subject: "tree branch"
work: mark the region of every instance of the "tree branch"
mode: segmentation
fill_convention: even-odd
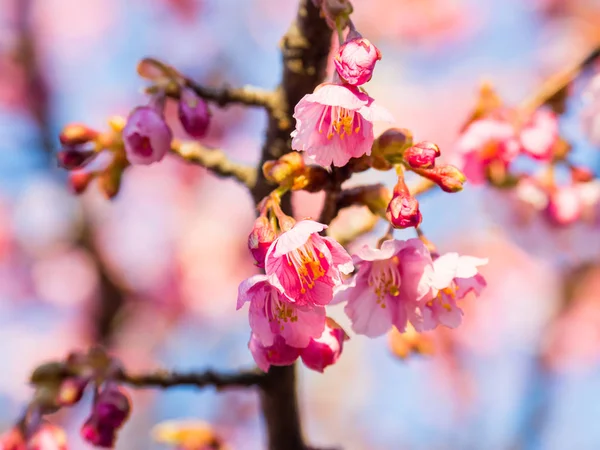
[[[173,140],[171,152],[190,163],[199,165],[207,169],[218,176],[226,178],[233,178],[251,188],[255,185],[257,170],[251,167],[234,163],[228,159],[227,155],[223,151],[216,149],[210,149],[201,145],[200,143],[192,141],[181,142]]]
[[[273,91],[271,91],[251,86],[246,86],[239,88],[233,88],[226,86],[219,88],[203,86],[189,79],[185,78],[185,84],[194,91],[197,95],[222,107],[232,104],[240,104],[248,106],[262,107],[269,110],[273,107],[275,95]]]
[[[122,372],[117,376],[117,380],[137,388],[157,387],[164,388],[168,388],[182,386],[193,386],[199,388],[213,386],[219,390],[224,388],[235,387],[248,387],[260,385],[265,380],[265,374],[257,370],[253,370],[225,373],[220,373],[210,370],[204,372],[176,373],[178,372],[158,371],[153,373],[143,374],[131,374],[126,372]]]

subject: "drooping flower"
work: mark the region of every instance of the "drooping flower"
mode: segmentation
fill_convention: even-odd
[[[252,333],[248,346],[255,361],[259,368],[266,372],[268,371],[271,365],[278,366],[285,366],[293,364],[300,355],[300,349],[289,346],[281,336],[276,336],[273,345],[269,346],[262,345],[258,338]]]
[[[252,230],[248,238],[248,247],[254,258],[258,267],[264,268],[264,261],[269,248],[276,237],[276,233],[268,218],[264,216],[261,216],[256,219]]]
[[[334,62],[338,75],[348,84],[357,86],[366,83],[371,79],[376,62],[381,59],[381,52],[368,39],[361,37],[356,33],[358,37],[346,41],[340,48],[337,54],[334,58]]]
[[[509,121],[491,118],[477,120],[470,124],[460,137],[456,145],[457,154],[455,163],[462,171],[470,182],[474,184],[482,184],[486,178],[486,169],[492,163],[500,164],[506,168],[520,152],[520,145],[513,126]]]
[[[181,97],[178,106],[178,117],[185,131],[192,137],[200,138],[206,135],[210,122],[210,112],[206,101],[197,95],[194,91],[189,88],[183,88],[181,92]]]
[[[469,256],[463,256],[456,253],[447,253],[434,260],[433,285],[435,290],[430,299],[424,299],[421,307],[423,320],[414,324],[416,331],[422,331],[434,329],[440,324],[450,328],[454,328],[461,324],[463,312],[457,304],[457,301],[462,299],[471,292],[478,296],[486,284],[485,279],[478,271],[478,267],[487,264],[487,259],[482,259]]]
[[[543,109],[535,112],[527,123],[521,130],[519,136],[523,153],[537,160],[548,161],[553,157],[553,152],[555,145],[559,138],[558,120],[556,114],[552,111]]]
[[[123,130],[123,140],[128,161],[132,164],[141,165],[147,165],[162,160],[171,148],[172,133],[163,116],[159,109],[153,106],[143,106],[137,108],[132,111]]]
[[[113,447],[117,436],[117,432],[123,425],[129,416],[131,409],[131,402],[124,390],[114,383],[108,383],[100,392],[94,403],[91,415],[81,428],[81,435],[84,440],[96,446],[103,447]]]
[[[240,309],[245,302],[250,302],[249,313],[250,325],[254,336],[262,346],[269,347],[275,344],[277,336],[281,336],[288,345],[299,348],[303,348],[307,346],[312,338],[318,338],[322,333],[325,326],[325,308],[321,306],[300,306],[287,297],[280,290],[269,283],[266,275],[256,275],[242,282],[239,287],[238,301],[237,308]]]
[[[331,320],[329,320],[320,337],[311,340],[307,347],[302,350],[301,354],[301,358],[304,364],[311,369],[322,373],[325,368],[337,362],[343,350],[343,343],[348,338],[343,329]]]
[[[411,239],[407,241],[395,240],[384,241],[380,249],[364,246],[354,255],[358,271],[351,281],[340,290],[336,297],[336,302],[348,301],[344,310],[352,322],[352,328],[356,333],[374,337],[385,334],[394,324],[400,331],[404,331],[409,320],[414,324],[421,320],[418,316],[418,307],[421,301],[431,295],[432,287],[433,264],[430,253],[420,239]]]
[[[272,244],[265,258],[265,269],[270,283],[286,295],[291,301],[299,306],[323,306],[328,304],[333,296],[334,289],[342,284],[342,274],[349,274],[353,269],[352,260],[344,248],[332,238],[319,235],[327,226],[311,220],[303,220],[298,222],[290,229],[279,236]]]
[[[354,86],[325,83],[316,88],[314,93],[305,95],[295,107],[294,117],[296,121],[296,127],[292,134],[292,149],[299,151],[305,151],[309,158],[318,164],[326,167],[332,164],[339,167],[344,166],[351,158],[370,154],[372,145],[374,141],[373,122],[378,120],[392,122],[393,118],[386,110],[378,106],[373,99]]]

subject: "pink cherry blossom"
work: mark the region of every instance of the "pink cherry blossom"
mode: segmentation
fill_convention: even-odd
[[[289,346],[281,336],[277,336],[274,341],[273,345],[269,346],[262,345],[254,333],[252,333],[248,346],[249,349],[255,361],[259,368],[266,372],[268,371],[271,365],[278,366],[285,366],[293,364],[299,356],[301,350],[297,348]]]
[[[557,187],[554,191],[549,194],[548,201],[545,211],[550,221],[556,225],[564,226],[572,224],[578,220],[582,214],[584,206],[580,190],[576,184],[567,186]]]
[[[386,110],[378,106],[373,99],[354,86],[325,83],[315,89],[314,93],[305,95],[295,107],[294,117],[296,121],[296,127],[292,134],[292,149],[305,152],[316,163],[326,167],[332,164],[339,167],[344,166],[351,158],[370,154],[374,139],[373,122],[378,120],[392,122],[393,118]]]
[[[432,259],[429,251],[419,239],[411,239],[407,241],[395,240],[385,241],[379,250],[365,246],[359,250],[355,256],[358,272],[349,283],[340,290],[336,297],[336,301],[347,301],[345,311],[352,322],[352,328],[356,333],[374,337],[384,334],[394,325],[399,331],[404,331],[409,320],[413,323],[419,323],[418,310],[419,302],[431,295],[433,268]]]
[[[470,182],[474,184],[483,184],[486,178],[486,168],[492,161],[500,161],[507,167],[519,153],[520,147],[513,125],[507,121],[498,119],[489,118],[476,121],[470,124],[460,137],[456,145],[456,161],[452,162],[462,171]]]
[[[319,235],[327,226],[311,220],[303,220],[298,222],[289,230],[281,234],[272,244],[265,258],[265,268],[270,283],[286,295],[291,301],[299,306],[321,306],[326,305],[332,300],[334,289],[342,284],[342,274],[349,274],[353,269],[352,260],[344,248],[332,238],[324,237]]]
[[[292,302],[280,290],[269,283],[267,277],[263,275],[256,275],[246,280],[239,285],[238,310],[245,302],[250,302],[249,315],[250,326],[255,337],[264,347],[273,346],[277,336],[283,337],[287,344],[299,348],[307,347],[311,339],[320,336],[325,326],[325,308],[320,306],[300,306]]]
[[[338,326],[331,326],[328,323],[321,336],[316,339],[312,339],[307,347],[302,350],[301,355],[301,359],[306,366],[311,369],[322,373],[325,368],[335,363],[342,353],[344,341],[347,337],[343,329]]]
[[[164,117],[158,109],[152,106],[144,106],[136,108],[132,111],[123,130],[123,140],[128,161],[132,164],[143,165],[147,165],[162,160],[171,148],[172,133],[165,121]]]
[[[535,159],[546,161],[550,160],[553,156],[553,150],[556,143],[559,138],[558,122],[556,114],[549,110],[537,110],[532,116],[530,120],[521,131],[519,136],[523,153]]]
[[[433,285],[435,289],[431,299],[425,300],[425,305],[421,305],[423,322],[414,324],[416,331],[422,331],[434,329],[440,324],[450,328],[454,328],[461,324],[463,312],[455,302],[464,298],[468,293],[473,292],[478,296],[486,284],[485,279],[478,273],[478,267],[487,264],[487,259],[482,259],[469,256],[462,256],[457,253],[447,253],[434,260]]]
[[[334,58],[334,63],[338,74],[346,83],[357,86],[368,82],[371,78],[376,62],[381,59],[381,52],[369,40],[361,37],[357,37],[346,41],[340,48],[337,54]]]

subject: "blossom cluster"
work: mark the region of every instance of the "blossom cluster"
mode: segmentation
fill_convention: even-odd
[[[486,85],[481,91],[479,103],[472,117],[467,123],[456,143],[455,163],[463,172],[471,183],[478,185],[486,184],[499,189],[515,189],[516,197],[522,200],[534,210],[540,212],[551,225],[564,227],[591,216],[590,211],[600,204],[600,186],[596,181],[592,170],[576,162],[572,155],[571,145],[561,136],[559,125],[559,114],[548,105],[533,109],[527,104],[517,108],[504,106],[492,88]],[[584,127],[590,138],[594,140],[594,126],[596,114],[593,107],[588,107],[584,112]],[[593,105],[594,91],[594,82],[588,92],[588,102]],[[562,182],[566,178],[569,182]]]
[[[385,240],[378,248],[363,247],[352,258],[339,243],[324,235],[327,225],[307,219],[297,222],[280,209],[280,194],[306,185],[307,169],[298,153],[293,153],[267,163],[263,169],[266,178],[281,186],[261,202],[259,216],[248,239],[248,246],[258,266],[264,269],[265,274],[252,276],[240,284],[237,309],[249,302],[249,322],[252,331],[249,346],[256,363],[266,372],[271,365],[290,365],[300,357],[307,367],[321,372],[339,358],[347,335],[325,312],[328,305],[343,303],[355,333],[375,337],[394,329],[404,332],[409,322],[419,332],[431,330],[440,325],[455,327],[461,323],[462,311],[457,302],[471,292],[479,294],[486,282],[477,270],[486,260],[450,253],[440,257],[417,238],[405,241],[392,239]],[[456,167],[435,163],[441,152],[435,144],[428,142],[413,143],[409,130],[391,129],[375,140],[372,123],[377,120],[392,121],[392,117],[359,87],[371,79],[376,62],[382,58],[379,50],[357,32],[349,21],[350,31],[334,57],[336,74],[333,82],[323,84],[300,100],[295,109],[296,127],[292,134],[292,148],[303,152],[309,161],[326,168],[351,166],[355,172],[369,167],[381,170],[397,169],[398,181],[390,199],[382,189],[356,189],[350,196],[383,214],[394,228],[418,227],[422,219],[418,202],[404,182],[403,170],[410,170],[434,182],[450,193],[461,190],[464,178]]]

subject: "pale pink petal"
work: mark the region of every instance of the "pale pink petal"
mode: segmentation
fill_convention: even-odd
[[[488,258],[478,258],[470,256],[460,256],[457,262],[456,273],[456,278],[470,278],[475,276],[478,272],[478,267],[484,265],[488,263]]]
[[[332,265],[338,267],[339,271],[344,274],[350,274],[354,269],[354,265],[352,259],[344,247],[340,244],[334,239],[330,237],[323,237],[322,239],[326,244],[331,254],[332,260]]]
[[[323,333],[326,319],[325,308],[316,306],[309,308],[296,308],[297,321],[293,322],[289,322],[281,324],[280,334],[285,340],[288,345],[298,348],[303,348],[308,345],[312,338],[317,338]]]
[[[456,297],[459,299],[463,298],[471,292],[472,292],[477,296],[479,296],[483,289],[486,287],[487,283],[484,278],[480,273],[475,276],[470,278],[464,278],[456,279],[455,281],[457,285]]]
[[[350,290],[347,303],[344,310],[346,314],[352,322],[352,328],[356,333],[365,335],[369,337],[376,337],[384,334],[392,327],[392,320],[396,312],[395,302],[390,302],[384,309],[380,304],[376,303],[377,299],[376,295],[370,290],[357,287]]]
[[[364,93],[355,88],[351,88],[346,85],[330,84],[323,84],[315,90],[313,94],[307,94],[299,103],[300,105],[303,101],[317,103],[329,106],[338,106],[350,110],[358,110],[369,103],[370,97]]]
[[[556,115],[553,112],[545,110],[540,110],[534,114],[531,121],[521,132],[520,139],[524,152],[537,159],[542,160],[546,160],[552,157],[552,150],[558,138],[558,124]]]
[[[456,276],[459,259],[459,254],[454,252],[453,252],[442,255],[433,261],[434,272],[433,283],[435,288],[439,290],[450,286]]]
[[[270,256],[277,258],[283,255],[299,248],[306,243],[311,235],[315,233],[318,233],[327,228],[327,226],[311,220],[303,220],[296,223],[292,229],[280,235],[274,242],[269,250],[266,259],[269,259]]]
[[[238,289],[238,293],[237,304],[236,309],[239,310],[245,303],[250,301],[253,299],[254,295],[253,291],[257,284],[264,282],[268,279],[265,275],[255,275],[245,280],[239,285]]]

